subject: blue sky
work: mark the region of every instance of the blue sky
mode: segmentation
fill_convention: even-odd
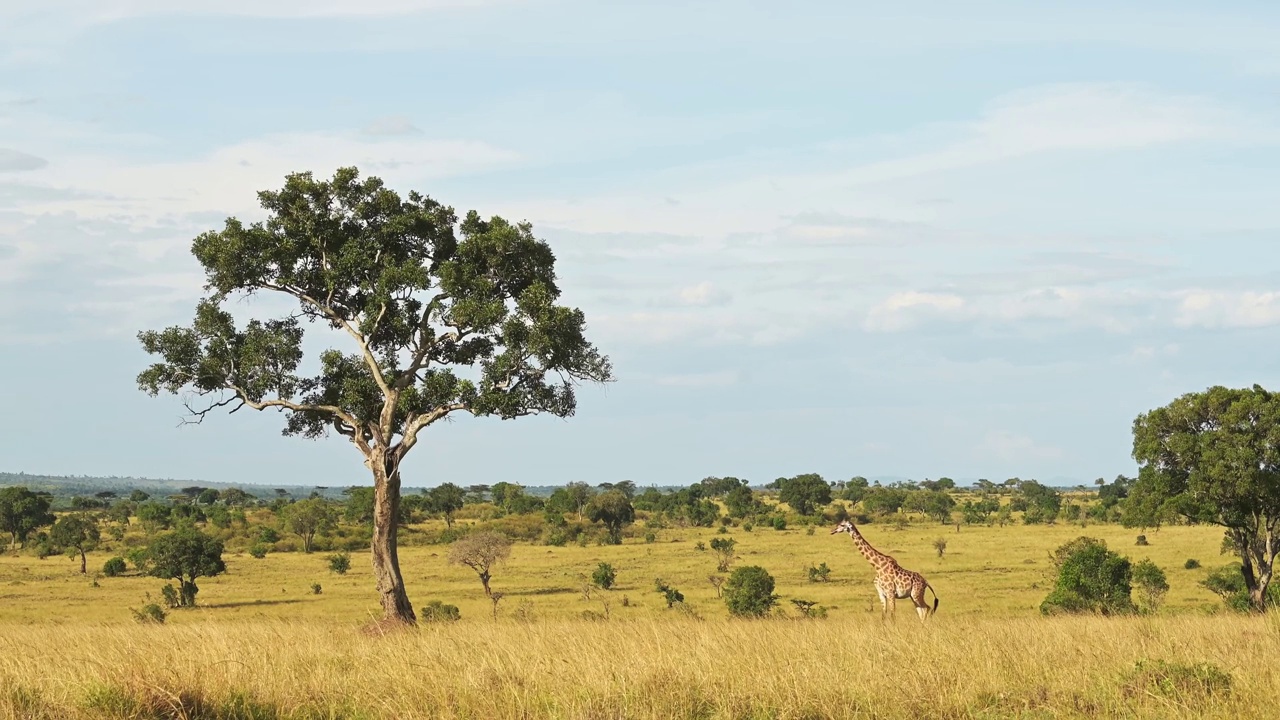
[[[501,422],[464,417],[433,428],[405,466],[407,484],[600,481],[670,484],[730,473],[760,483],[781,475],[1029,478],[1073,483],[1132,471],[1130,426],[1136,414],[1212,384],[1276,386],[1280,303],[1280,10],[1271,3],[947,3],[854,3],[304,0],[22,0],[0,6],[0,385],[9,409],[0,418],[0,469],[55,474],[111,474],[273,484],[368,483],[356,452],[341,440],[283,439],[280,416],[239,414],[180,429],[181,401],[139,393],[133,379],[146,363],[135,332],[189,320],[203,280],[189,241],[229,215],[258,220],[255,191],[278,187],[287,172],[356,165],[402,191],[417,189],[459,209],[528,220],[557,253],[566,301],[586,311],[591,338],[614,359],[619,382],[582,391],[577,416]]]

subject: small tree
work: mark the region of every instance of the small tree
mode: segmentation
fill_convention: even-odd
[[[427,500],[426,507],[428,512],[439,514],[444,518],[447,527],[451,529],[455,513],[464,506],[466,492],[459,486],[453,483],[446,482],[425,492]]]
[[[725,577],[717,575],[712,575],[708,577],[708,579],[715,589],[718,597],[721,597],[722,591],[722,587],[726,581]]]
[[[718,554],[718,563],[717,568],[719,572],[728,572],[730,564],[734,558],[734,551],[736,544],[736,540],[732,538],[713,538],[711,541],[711,548]]]
[[[211,577],[225,572],[226,567],[222,557],[223,545],[221,541],[211,537],[192,527],[183,527],[157,537],[146,551],[150,562],[149,576],[177,580],[181,584],[178,595],[179,605],[183,607],[193,607],[198,589],[195,580],[200,577]]]
[[[9,534],[11,539],[10,546],[14,547],[25,543],[29,534],[39,528],[48,526],[54,523],[56,519],[50,511],[50,497],[46,494],[33,492],[23,486],[0,488],[0,530]]]
[[[73,558],[78,554],[80,561],[80,574],[87,574],[87,565],[86,552],[96,549],[100,540],[100,533],[96,520],[84,513],[76,513],[63,516],[53,526],[50,532],[50,541],[59,551],[66,552]]]
[[[512,543],[505,535],[491,531],[481,531],[466,535],[452,544],[448,556],[448,561],[452,564],[460,564],[471,568],[477,573],[487,596],[493,596],[490,587],[491,571],[494,566],[508,558],[510,554]]]
[[[634,521],[635,513],[630,499],[625,492],[619,489],[611,489],[593,498],[588,506],[587,515],[592,522],[601,522],[607,527],[609,540],[613,545],[621,544],[621,533],[623,526]]]
[[[600,562],[592,575],[592,580],[594,584],[602,589],[609,590],[613,585],[616,578],[616,572],[610,564],[605,562]]]
[[[943,557],[947,547],[947,541],[943,538],[938,538],[933,542],[933,546],[937,553],[939,558]]]
[[[774,579],[765,569],[759,566],[745,566],[735,569],[724,586],[723,596],[731,614],[742,617],[759,617],[767,614],[779,599],[773,592],[775,586]]]
[[[1144,606],[1151,612],[1157,611],[1169,589],[1169,585],[1165,574],[1158,566],[1148,559],[1144,559],[1133,566],[1132,571],[1132,581],[1139,591],[1144,601]]]
[[[1080,537],[1059,547],[1054,553],[1054,563],[1058,571],[1054,589],[1042,603],[1041,612],[1048,615],[1057,612],[1075,613],[1095,612],[1107,615],[1131,613],[1135,610],[1131,597],[1131,568],[1129,560],[1108,549],[1104,541],[1087,537]]]
[[[286,506],[282,514],[285,526],[302,539],[304,553],[311,553],[316,533],[327,531],[336,523],[337,511],[327,502],[319,498],[313,498],[296,502]]]
[[[819,565],[809,567],[807,573],[809,582],[828,582],[831,570],[824,561]]]

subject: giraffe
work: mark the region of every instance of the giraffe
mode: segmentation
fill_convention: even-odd
[[[859,552],[865,557],[875,571],[874,583],[882,604],[882,619],[886,611],[892,614],[896,609],[896,599],[910,598],[915,606],[918,615],[923,622],[930,614],[935,613],[940,602],[936,592],[923,576],[919,573],[902,568],[892,556],[878,551],[865,539],[851,521],[845,519],[830,533],[848,532]],[[931,609],[925,601],[925,588],[934,593],[934,601]]]

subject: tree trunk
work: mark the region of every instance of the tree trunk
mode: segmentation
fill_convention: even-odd
[[[83,575],[87,574],[87,560],[85,552],[83,549],[80,549],[80,558],[81,562],[80,569],[80,573]]]
[[[381,457],[374,457],[371,462],[375,484],[373,520],[372,561],[375,578],[385,619],[415,624],[416,616],[407,595],[398,562],[397,539],[397,522],[400,500],[400,478],[397,466],[387,467],[391,464]]]
[[[490,585],[490,581],[491,577],[489,572],[486,571],[479,574],[485,592],[487,596],[492,596]]]

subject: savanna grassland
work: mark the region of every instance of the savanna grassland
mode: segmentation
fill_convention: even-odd
[[[164,625],[137,624],[130,611],[163,583],[152,576],[84,577],[67,557],[0,557],[0,717],[137,718],[441,718],[1264,717],[1280,713],[1279,622],[1273,617],[1225,612],[1220,599],[1196,583],[1232,558],[1218,554],[1222,531],[1208,526],[1169,526],[1146,533],[1150,546],[1135,546],[1136,531],[1116,525],[945,526],[920,520],[901,529],[879,522],[862,527],[871,543],[929,578],[941,599],[938,615],[922,626],[907,601],[899,601],[897,621],[881,622],[868,566],[845,535],[830,536],[827,527],[729,529],[737,544],[734,566],[761,565],[775,577],[782,611],[764,620],[731,619],[708,578],[717,572],[715,554],[696,547],[722,535],[710,528],[658,529],[652,542],[629,536],[622,545],[550,546],[516,543],[508,560],[494,568],[492,589],[503,594],[495,612],[473,571],[446,563],[446,545],[403,547],[400,558],[412,599],[419,608],[434,598],[460,607],[462,620],[380,633],[369,622],[380,615],[366,554],[356,552],[345,576],[329,572],[325,553],[272,553],[261,559],[229,549],[226,574],[201,580],[197,608],[171,611]],[[1128,617],[1042,617],[1037,609],[1052,583],[1051,550],[1082,534],[1102,539],[1135,562],[1148,557],[1166,571],[1171,588],[1159,613]],[[582,591],[600,561],[618,570],[613,589]],[[659,577],[684,594],[686,610],[669,608],[653,582]],[[827,618],[802,619],[789,599],[813,600],[828,610]],[[806,569],[824,561],[831,570],[829,582],[810,582]],[[108,554],[94,553],[89,568],[100,568]],[[933,547],[938,537],[948,541],[942,558]],[[1194,557],[1203,567],[1183,568]]]

